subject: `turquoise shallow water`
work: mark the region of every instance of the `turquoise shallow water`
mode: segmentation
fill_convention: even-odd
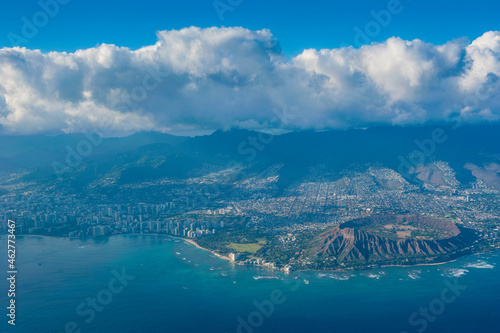
[[[38,237],[19,237],[17,243],[18,280],[17,285],[17,324],[15,328],[8,326],[6,314],[2,314],[0,332],[64,332],[67,327],[69,332],[220,332],[254,333],[262,332],[440,332],[500,332],[500,257],[499,253],[467,257],[445,265],[408,268],[386,268],[369,271],[345,273],[297,272],[288,275],[254,267],[236,266],[181,241],[161,236],[114,236],[106,239],[78,240]],[[7,281],[3,278],[0,287],[0,301],[4,310],[7,305]],[[0,259],[0,270],[7,272],[7,256],[4,250],[4,259]],[[0,239],[0,248],[6,249],[6,239],[3,235]],[[88,304],[88,298],[95,298],[97,309]],[[127,275],[122,282],[115,275]]]

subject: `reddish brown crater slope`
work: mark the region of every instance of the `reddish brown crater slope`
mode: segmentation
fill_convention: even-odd
[[[449,221],[416,216],[392,215],[383,215],[350,221],[321,234],[315,238],[312,245],[313,255],[321,258],[334,257],[340,261],[353,261],[374,262],[387,261],[406,258],[436,257],[458,251],[472,244],[477,238],[475,232],[469,229],[462,228]]]

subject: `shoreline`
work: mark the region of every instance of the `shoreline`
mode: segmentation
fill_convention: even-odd
[[[411,265],[381,265],[378,267],[374,267],[360,268],[354,269],[346,268],[326,270],[314,270],[310,269],[302,270],[294,270],[297,272],[337,272],[358,271],[373,270],[371,269],[386,268],[396,267],[403,268],[411,268],[423,266],[436,266],[454,262],[464,257],[481,254],[483,253],[475,253],[456,258],[451,260],[435,263],[426,263]],[[202,247],[193,240],[174,236],[166,235],[172,238],[182,240],[198,248],[208,252],[220,258],[241,266],[253,266],[265,268],[270,268],[261,265],[257,265],[243,264],[236,262],[232,261],[229,257],[221,255],[220,254],[206,248]],[[274,270],[283,270],[280,268],[274,268]]]
[[[297,272],[342,272],[363,271],[384,268],[398,267],[401,268],[413,268],[423,266],[436,266],[454,262],[462,258],[469,256],[484,254],[489,252],[478,252],[458,257],[451,260],[435,263],[424,263],[412,265],[381,265],[377,267],[354,268],[324,269],[322,270],[306,269],[293,270]],[[228,257],[201,246],[192,239],[183,238],[166,234],[152,233],[146,234],[119,234],[103,236],[101,237],[126,236],[162,236],[183,241],[188,244],[192,245],[213,255],[219,258],[240,266],[252,266],[270,269],[269,267],[260,265],[253,265],[241,263],[233,261]],[[21,235],[15,235],[22,237],[34,237],[57,238],[65,238],[70,240],[74,239],[83,240],[78,238],[71,238],[67,236],[34,235],[23,234]],[[282,268],[273,268],[273,270],[282,270]],[[95,239],[95,237],[91,237],[88,239]],[[490,251],[494,253],[498,251]]]
[[[200,246],[200,245],[193,240],[191,239],[187,239],[173,236],[167,235],[168,236],[172,238],[181,240],[194,246],[200,249],[208,252],[219,258],[235,263],[229,257],[225,256],[222,255],[216,252]]]
[[[16,235],[16,237],[36,237],[51,238],[55,238],[53,239],[60,238],[74,239],[76,238],[71,238],[67,236],[55,236],[45,235],[27,234],[22,234],[20,235]]]
[[[384,268],[390,268],[394,267],[403,268],[414,268],[422,266],[435,266],[442,265],[453,262],[457,261],[458,259],[474,255],[481,254],[483,253],[476,253],[457,258],[452,260],[436,263],[425,264],[403,265],[381,265],[377,267],[355,268],[343,268],[339,269],[319,270],[311,270],[313,269],[305,270],[295,270],[301,272],[353,272],[370,270],[374,270]]]
[[[466,255],[450,260],[436,263],[426,263],[411,265],[382,265],[379,267],[410,267],[427,266],[431,266],[442,265],[447,263],[451,263],[456,261],[460,258],[468,256]],[[470,254],[473,255],[475,254]]]

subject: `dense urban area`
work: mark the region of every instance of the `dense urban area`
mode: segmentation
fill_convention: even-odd
[[[319,263],[313,262],[307,252],[308,242],[319,233],[349,220],[378,214],[409,214],[447,219],[461,226],[475,230],[480,240],[477,251],[498,248],[498,229],[500,222],[500,196],[498,190],[479,179],[464,187],[454,178],[454,173],[445,162],[436,162],[432,167],[440,172],[439,181],[423,181],[419,184],[411,184],[394,170],[376,166],[347,171],[340,175],[331,175],[320,166],[311,169],[305,178],[280,191],[277,187],[280,165],[273,165],[264,172],[242,180],[233,181],[241,170],[237,168],[222,170],[194,178],[182,180],[163,179],[153,182],[119,186],[113,183],[96,184],[85,194],[70,193],[64,186],[39,186],[34,183],[20,183],[21,173],[2,178],[3,188],[9,192],[0,197],[0,228],[6,233],[8,219],[16,220],[18,234],[62,236],[76,238],[96,237],[120,234],[144,234],[157,233],[192,239],[202,246],[238,262],[290,269],[317,268]],[[110,199],[109,191],[112,187],[115,193]]]

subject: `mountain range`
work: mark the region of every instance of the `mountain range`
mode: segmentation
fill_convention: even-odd
[[[78,180],[72,183],[80,187],[102,179],[112,179],[119,184],[128,184],[165,178],[182,179],[204,174],[208,165],[211,170],[218,170],[237,165],[245,170],[239,177],[246,177],[266,170],[269,166],[279,163],[283,165],[279,172],[279,187],[284,188],[295,180],[304,176],[311,167],[320,165],[331,174],[335,175],[343,170],[355,168],[364,168],[369,164],[377,164],[397,171],[409,182],[428,182],[440,184],[443,177],[432,163],[439,161],[447,162],[460,183],[464,184],[480,179],[500,189],[498,164],[500,159],[500,125],[483,125],[454,128],[450,126],[418,127],[385,127],[318,132],[312,131],[293,132],[277,135],[237,129],[225,131],[219,130],[210,135],[194,137],[182,137],[153,132],[145,132],[118,138],[104,138],[96,134],[72,134],[53,136],[0,136],[0,175],[22,171],[26,180],[51,181]]]

